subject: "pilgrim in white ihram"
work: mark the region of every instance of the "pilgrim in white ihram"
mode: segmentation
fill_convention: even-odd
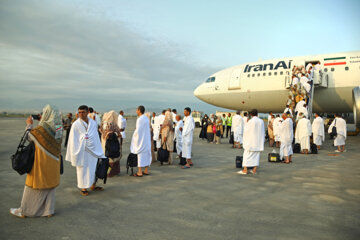
[[[98,158],[105,158],[103,150],[101,145],[97,127],[97,123],[92,119],[88,117],[88,123],[79,118],[73,124],[70,131],[66,156],[65,160],[71,162],[72,166],[75,166],[77,171],[77,176],[78,188],[84,189],[89,188],[94,184],[95,180],[95,174],[97,162]]]

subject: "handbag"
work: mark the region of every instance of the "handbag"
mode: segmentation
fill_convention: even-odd
[[[219,130],[216,131],[216,136],[219,137],[221,136],[221,131]]]
[[[95,175],[96,177],[96,182],[98,178],[99,179],[103,179],[104,184],[106,184],[107,178],[108,169],[110,165],[109,164],[109,159],[107,158],[99,158],[97,163]]]
[[[12,166],[12,168],[16,171],[21,175],[28,173],[31,171],[34,163],[35,145],[33,141],[30,141],[28,145],[25,145],[27,140],[28,134],[31,130],[29,129],[27,130],[26,130],[17,148],[17,149],[16,153],[11,156]]]
[[[335,118],[334,122],[335,121],[334,125],[332,129],[331,135],[334,137],[337,136],[336,120]]]
[[[169,155],[169,151],[167,149],[165,141],[162,145],[162,146],[158,151],[157,160],[161,162],[161,164],[164,162],[168,162]],[[163,147],[165,144],[165,150]]]

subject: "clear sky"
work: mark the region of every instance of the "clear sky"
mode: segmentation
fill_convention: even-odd
[[[239,1],[216,1],[134,0],[92,1],[88,0],[30,1],[2,0],[0,7],[0,110],[40,109],[45,103],[57,104],[63,111],[74,111],[78,105],[87,104],[100,111],[134,107],[140,104],[150,108],[176,107],[180,109],[186,106],[213,112],[215,108],[199,101],[193,95],[193,90],[211,74],[221,69],[248,62],[266,59],[347,51],[360,50],[360,1],[353,0],[333,1]]]

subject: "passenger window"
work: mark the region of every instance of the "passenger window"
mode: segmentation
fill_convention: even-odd
[[[335,69],[333,68],[331,68],[332,73]]]
[[[277,75],[277,72],[274,72],[274,75]]]
[[[271,76],[271,72],[269,72],[268,75]]]
[[[255,74],[252,74],[252,77],[255,77]]]
[[[327,72],[329,70],[326,68],[325,67],[324,72]]]
[[[211,82],[215,82],[215,77],[212,77],[211,80]]]
[[[260,74],[260,73],[258,73],[257,75],[259,78]]]
[[[211,79],[209,77],[206,81],[207,83],[211,81]]]
[[[345,68],[345,71],[348,71],[349,69],[349,67],[347,65]]]
[[[281,70],[280,75],[283,75],[283,72]]]

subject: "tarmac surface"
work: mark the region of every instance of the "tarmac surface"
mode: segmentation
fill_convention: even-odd
[[[235,155],[242,155],[242,150],[232,149],[226,138],[221,145],[210,144],[198,138],[199,128],[194,132],[193,157],[194,167],[190,169],[182,169],[177,165],[178,159],[174,160],[174,166],[161,166],[157,162],[150,167],[150,175],[140,178],[127,176],[125,168],[126,159],[129,152],[129,144],[135,125],[135,119],[128,120],[127,138],[123,148],[123,156],[121,162],[121,175],[109,179],[106,185],[98,184],[106,189],[102,192],[91,192],[88,197],[81,196],[77,186],[75,168],[66,162],[60,185],[56,190],[56,214],[51,218],[17,218],[9,214],[9,208],[20,206],[26,175],[20,176],[11,167],[10,156],[14,153],[25,128],[25,119],[0,119],[0,181],[2,185],[0,189],[0,239],[142,239],[146,240],[177,239],[308,239],[360,239],[360,148],[360,137],[348,137],[346,142],[347,152],[331,156],[335,150],[328,136],[322,150],[316,155],[294,155],[292,164],[267,163],[267,155],[273,148],[266,147],[262,154],[258,174],[244,176],[236,174]],[[62,150],[64,157],[66,149]]]

